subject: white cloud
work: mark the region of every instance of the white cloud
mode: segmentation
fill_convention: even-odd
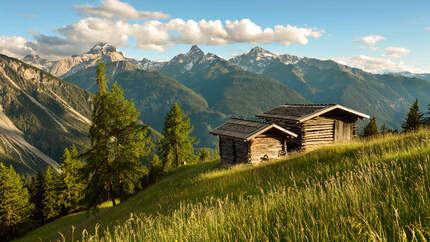
[[[102,0],[102,6],[97,7],[87,6],[76,6],[81,12],[98,17],[87,17],[71,24],[54,29],[57,35],[49,35],[32,33],[34,40],[28,41],[21,37],[25,41],[21,45],[27,48],[26,53],[30,51],[37,53],[43,57],[53,59],[83,53],[99,41],[107,42],[117,47],[128,47],[130,37],[136,39],[136,47],[147,50],[165,51],[166,47],[182,44],[226,45],[234,43],[243,43],[262,44],[279,43],[283,45],[299,44],[304,45],[308,44],[310,38],[320,38],[325,31],[306,27],[299,27],[288,25],[277,25],[271,28],[264,28],[248,19],[222,21],[218,20],[185,20],[177,18],[164,22],[156,20],[148,20],[137,23],[128,21],[133,19],[158,18],[165,17],[152,12],[138,11],[131,6],[118,0]],[[2,42],[0,48],[7,49],[13,49]],[[16,56],[22,55],[22,51],[14,50]]]
[[[34,51],[31,47],[27,46],[28,41],[24,38],[19,36],[0,36],[0,53],[10,56],[18,58],[24,56],[28,54],[32,54],[35,52]]]
[[[373,50],[377,50],[378,48],[375,46],[377,42],[387,39],[383,36],[379,35],[368,35],[363,37],[358,40],[354,40],[354,42],[361,42],[367,45],[369,48]]]
[[[426,27],[425,30],[430,31],[430,27]]]
[[[384,56],[391,58],[400,58],[404,55],[409,54],[411,51],[408,49],[400,47],[388,47],[384,49],[385,51]]]
[[[102,0],[102,6],[97,6],[83,5],[73,6],[79,11],[87,15],[92,16],[108,18],[117,18],[125,20],[132,19],[136,20],[147,19],[151,18],[154,19],[166,19],[170,17],[170,16],[164,13],[159,12],[139,11],[133,7],[126,3],[122,2],[118,0]]]
[[[406,64],[403,62],[395,62],[389,59],[365,56],[356,56],[352,57],[342,58],[338,58],[332,59],[339,63],[364,70],[373,73],[401,72],[408,71],[414,73],[420,73],[429,72],[429,70],[424,70],[418,67]]]
[[[142,25],[136,24],[133,25],[132,35],[137,41],[137,47],[144,49],[164,50],[164,46],[170,46],[178,44],[195,44],[218,45],[225,45],[233,43],[246,43],[259,44],[279,43],[286,45],[290,45],[294,43],[305,45],[309,42],[309,38],[320,38],[324,32],[310,28],[303,28],[287,25],[286,26],[278,25],[273,28],[267,28],[263,29],[249,19],[236,20],[232,21],[227,20],[224,25],[220,20],[207,21],[202,19],[198,22],[191,20],[173,19],[168,22],[164,23],[157,21],[148,21]]]

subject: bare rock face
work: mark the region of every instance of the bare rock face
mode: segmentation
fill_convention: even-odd
[[[90,107],[91,95],[76,86],[61,80],[44,71],[26,64],[16,59],[0,55],[0,156],[3,162],[14,167],[20,173],[34,173],[45,170],[48,165],[58,170],[59,166],[57,162],[60,158],[65,147],[75,144],[82,149],[86,144],[87,132],[91,122],[88,118],[91,114]]]
[[[95,45],[87,52],[81,55],[76,55],[68,57],[55,61],[50,61],[42,58],[36,55],[28,55],[24,57],[23,61],[27,63],[31,64],[50,73],[55,76],[64,78],[73,74],[80,70],[93,66],[97,64],[97,60],[100,60],[105,63],[108,63],[127,60],[122,53],[118,51],[115,47],[104,42],[100,42]]]
[[[300,58],[296,56],[286,54],[282,55],[275,54],[263,49],[260,47],[255,47],[247,53],[242,54],[229,59],[230,63],[240,66],[246,70],[258,73],[262,73],[265,71],[266,67],[270,65],[275,62],[280,62],[284,64],[295,64],[300,61]]]

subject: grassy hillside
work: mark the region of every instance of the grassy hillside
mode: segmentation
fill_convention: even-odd
[[[77,214],[64,217],[33,231],[17,241],[55,240],[60,232],[69,239],[74,225],[74,238],[86,241],[149,241],[214,241],[237,240],[241,241],[292,240],[322,240],[326,241],[365,240],[405,240],[430,238],[430,146],[430,130],[422,130],[417,133],[388,136],[345,144],[332,145],[308,152],[293,154],[286,160],[271,162],[258,166],[241,165],[228,169],[218,169],[218,162],[213,162],[183,167],[170,174],[156,184],[115,208],[105,208],[95,215]]]

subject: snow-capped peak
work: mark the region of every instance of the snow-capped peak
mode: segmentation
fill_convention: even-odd
[[[188,51],[186,55],[189,56],[203,56],[204,54],[204,53],[197,45],[193,45],[189,51]]]
[[[113,46],[105,42],[100,42],[96,44],[86,53],[89,54],[101,54],[99,53],[105,54],[111,52],[117,52],[117,49]]]

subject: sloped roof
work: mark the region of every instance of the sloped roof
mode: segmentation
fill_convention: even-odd
[[[298,136],[296,134],[281,127],[275,124],[258,121],[241,119],[237,118],[233,118],[228,121],[210,132],[211,134],[216,135],[225,136],[247,140],[249,140],[262,133],[268,130],[273,128],[278,130],[288,135],[294,137]]]
[[[274,118],[278,118],[292,120],[302,122],[315,117],[336,109],[339,109],[349,114],[358,118],[364,119],[368,119],[370,117],[367,115],[359,112],[349,108],[342,106],[338,104],[286,104],[263,113],[255,116],[262,118],[267,117]]]

